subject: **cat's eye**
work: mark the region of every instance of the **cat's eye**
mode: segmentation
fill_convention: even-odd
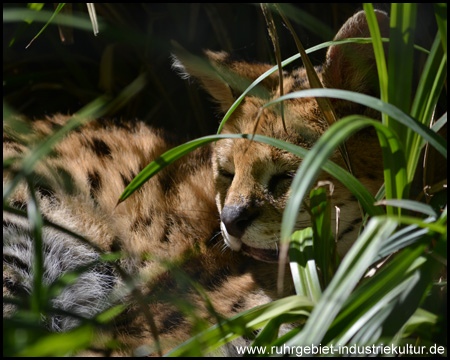
[[[268,187],[269,192],[274,193],[277,189],[278,187],[282,186],[282,185],[286,187],[289,186],[292,181],[295,174],[295,171],[288,171],[277,174],[276,174],[271,178],[269,182]]]
[[[232,181],[234,177],[234,173],[228,171],[222,168],[218,170],[218,172],[220,176],[229,180]]]

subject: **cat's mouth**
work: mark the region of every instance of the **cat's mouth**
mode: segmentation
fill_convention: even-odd
[[[253,247],[245,244],[238,238],[230,235],[226,230],[225,226],[221,222],[221,228],[224,240],[228,247],[235,251],[239,251],[242,250],[245,254],[250,256],[258,260],[271,263],[278,262],[278,249],[266,249]]]
[[[259,248],[251,247],[245,244],[242,244],[241,250],[246,254],[258,260],[271,263],[278,262],[278,250],[276,249],[263,249]]]

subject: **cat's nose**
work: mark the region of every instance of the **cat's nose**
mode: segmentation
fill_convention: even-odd
[[[258,211],[254,209],[243,206],[235,206],[226,206],[222,209],[221,216],[221,220],[227,230],[228,234],[237,238],[241,238],[244,234],[246,230],[250,225],[254,221],[258,215]]]

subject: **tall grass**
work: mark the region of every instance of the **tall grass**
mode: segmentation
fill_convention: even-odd
[[[417,193],[410,185],[420,172],[427,172],[421,161],[425,155],[425,167],[434,162],[439,167],[447,156],[446,141],[436,133],[446,124],[446,108],[443,112],[437,102],[445,96],[447,53],[446,4],[434,5],[438,32],[414,88],[413,43],[418,14],[416,5],[391,4],[391,29],[389,43],[389,63],[385,63],[382,43],[372,5],[367,3],[364,7],[373,39],[354,39],[345,41],[369,41],[373,43],[377,61],[381,94],[380,99],[334,89],[312,89],[285,95],[264,106],[270,107],[289,99],[302,97],[337,98],[356,102],[382,112],[382,122],[354,115],[335,122],[310,151],[278,140],[250,134],[232,135],[213,135],[193,140],[162,155],[162,161],[153,162],[131,182],[118,201],[122,201],[161,169],[196,148],[227,137],[253,139],[287,150],[303,158],[292,185],[292,194],[283,217],[281,239],[289,256],[296,294],[238,315],[202,332],[170,352],[168,356],[194,356],[205,355],[241,335],[261,328],[252,345],[265,347],[267,356],[272,346],[307,347],[312,345],[324,347],[391,345],[438,346],[446,352],[446,277],[447,251],[447,212],[446,189],[439,189],[430,202],[428,194]],[[51,310],[52,285],[42,285],[42,247],[39,241],[43,224],[57,226],[41,219],[38,207],[30,206],[27,213],[9,207],[6,200],[18,182],[33,176],[33,165],[50,151],[52,146],[64,133],[83,121],[75,118],[74,122],[37,146],[36,151],[21,161],[21,169],[8,189],[4,189],[4,210],[29,218],[35,235],[35,288],[30,297],[31,307],[22,299],[3,299],[17,305],[20,310],[12,319],[4,320],[4,355],[67,355],[88,347],[92,341],[95,331],[123,311],[122,307],[111,308],[93,319],[85,319],[79,327],[66,334],[43,334],[39,319],[39,313]],[[352,191],[369,218],[355,243],[343,259],[336,259],[336,254],[330,250],[330,210],[319,211],[317,204],[329,206],[325,190],[321,188],[311,191],[321,170],[327,171]],[[375,128],[383,151],[384,183],[376,198],[352,175],[327,159],[357,130],[370,126]],[[295,217],[309,193],[313,227],[293,233]],[[241,95],[223,118],[219,130],[252,87],[277,70],[276,66],[259,78]],[[94,102],[86,113],[98,115],[105,113],[105,103]],[[278,339],[278,330],[283,323],[298,324]],[[298,54],[280,63],[284,66],[300,58]],[[332,44],[327,42],[305,52],[309,53]],[[124,95],[134,94],[142,86],[138,85]],[[6,159],[4,169],[10,167],[13,160]],[[134,288],[132,281],[123,272],[124,279]],[[436,188],[432,182],[420,187]],[[118,103],[107,103],[110,108]],[[424,153],[424,148],[435,149]]]

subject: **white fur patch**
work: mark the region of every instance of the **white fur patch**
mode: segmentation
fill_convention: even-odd
[[[172,69],[183,79],[186,80],[190,78],[191,77],[189,73],[187,71],[185,67],[179,59],[173,54],[171,54]]]
[[[104,263],[99,262],[99,254],[92,249],[67,235],[50,228],[43,228],[43,243],[44,265],[43,284],[50,285],[56,281],[63,275],[69,272],[82,271],[75,283],[67,286],[51,301],[53,307],[58,310],[62,310],[86,318],[91,318],[110,305],[109,296],[117,279]],[[34,277],[33,267],[34,255],[34,245],[28,229],[15,224],[10,226],[3,226],[3,235],[4,243],[3,247],[4,263],[13,277],[12,281],[18,282],[20,287],[28,293],[32,292]],[[79,322],[76,317],[56,315],[46,318],[47,326],[53,331],[66,331],[76,326]]]

